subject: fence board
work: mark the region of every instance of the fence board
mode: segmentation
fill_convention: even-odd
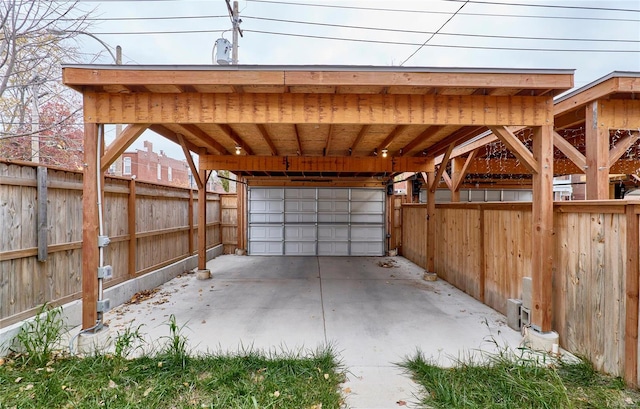
[[[48,218],[47,222],[49,254],[46,262],[37,262],[36,169],[31,165],[0,162],[0,294],[0,328],[26,318],[34,313],[37,307],[44,302],[70,301],[80,297],[82,273],[81,269],[82,213],[82,173],[48,168]],[[136,276],[190,255],[189,246],[189,200],[192,190],[137,182],[135,195],[136,219],[135,229],[142,237],[136,238]],[[105,251],[105,263],[113,266],[114,278],[105,282],[106,288],[129,279],[129,192],[130,180],[121,178],[105,178],[103,212],[105,234],[112,239]],[[221,208],[219,194],[209,193],[207,199],[207,219],[208,248],[221,243]],[[198,207],[195,199],[193,206]]]

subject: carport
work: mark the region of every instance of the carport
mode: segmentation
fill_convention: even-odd
[[[378,244],[389,218],[389,206],[366,205],[384,201],[386,187],[396,175],[406,172],[422,174],[427,184],[428,220],[435,212],[435,189],[442,179],[454,192],[458,189],[473,155],[448,165],[455,148],[490,129],[532,174],[533,208],[531,235],[535,255],[532,260],[532,324],[539,332],[551,331],[551,292],[553,212],[552,191],[553,167],[553,97],[573,86],[572,70],[527,70],[396,67],[298,66],[119,66],[73,65],[63,67],[63,82],[83,94],[85,129],[85,173],[83,189],[83,329],[93,328],[102,316],[97,305],[102,281],[98,275],[102,242],[99,226],[100,185],[106,169],[148,128],[182,146],[203,199],[205,194],[204,186],[212,170],[230,170],[240,178],[238,246],[245,249],[251,243],[282,242],[281,253],[287,255],[287,242],[294,251],[320,253],[322,237],[335,246],[324,247],[325,254],[354,254],[353,247],[380,253]],[[268,196],[264,202],[282,200],[282,209],[265,207],[262,213],[247,209],[255,197],[248,197],[251,189],[282,193],[282,197]],[[123,132],[108,146],[103,146],[103,124],[127,124]],[[198,269],[206,270],[205,225],[198,224]],[[514,133],[525,127],[533,130],[532,152]],[[428,271],[433,272],[434,245],[425,247]],[[275,230],[259,229],[281,222],[282,238],[269,236]],[[348,245],[345,250],[335,244],[345,228]],[[206,214],[205,200],[199,200],[199,215]],[[198,166],[191,160],[190,151],[199,154]],[[434,237],[435,225],[428,223],[428,236]],[[325,231],[320,232],[321,216],[326,217]],[[266,240],[253,240],[261,230]],[[338,203],[348,203],[347,210],[336,207]],[[263,219],[247,217],[261,213]],[[268,219],[274,213],[283,219]],[[374,240],[352,240],[370,237]]]

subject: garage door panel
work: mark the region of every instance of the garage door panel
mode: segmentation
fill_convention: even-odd
[[[320,200],[324,199],[337,200],[349,200],[349,189],[344,189],[322,188],[318,188],[318,199]]]
[[[318,241],[349,241],[349,226],[318,226]]]
[[[271,213],[251,213],[249,217],[249,224],[259,224],[276,223],[280,223],[284,222],[282,213],[278,214],[274,213],[270,214]]]
[[[254,255],[283,255],[283,242],[269,242],[253,241],[249,241],[249,254]]]
[[[315,241],[311,242],[285,242],[284,247],[285,245],[284,254],[287,255],[316,255],[316,242]]]
[[[351,242],[351,255],[356,256],[379,256],[384,255],[384,247],[382,242]]]
[[[349,214],[318,214],[318,222],[321,223],[348,223],[349,221]]]
[[[253,213],[282,213],[284,209],[284,203],[281,201],[256,200],[254,202],[253,199],[250,203],[250,211]]]
[[[306,199],[315,201],[316,197],[316,189],[310,188],[286,188],[284,195],[285,199]]]
[[[351,213],[354,214],[367,213],[382,214],[384,210],[384,202],[351,202]]]
[[[351,201],[378,202],[384,202],[385,198],[385,192],[381,190],[361,189],[353,189],[351,193]]]
[[[297,212],[316,213],[316,201],[301,200],[299,201],[285,201],[285,212]]]
[[[250,189],[250,201],[259,200],[280,200],[284,199],[284,189],[280,188],[270,188],[266,189],[263,188],[259,189]]]
[[[325,213],[348,213],[350,209],[348,201],[329,201],[319,200],[318,203],[318,212]]]
[[[351,222],[354,223],[374,223],[379,224],[384,222],[384,216],[382,215],[370,214],[353,214],[351,217]]]
[[[251,226],[249,232],[249,237],[251,240],[262,241],[281,241],[284,239],[282,226]]]
[[[382,226],[351,226],[351,241],[381,241],[384,235]]]
[[[326,242],[318,241],[318,255],[323,256],[349,256],[349,242],[336,242],[324,241]]]
[[[288,223],[316,223],[316,213],[286,213],[285,216],[285,221]]]
[[[316,241],[316,229],[315,225],[290,225],[285,227],[285,241]]]

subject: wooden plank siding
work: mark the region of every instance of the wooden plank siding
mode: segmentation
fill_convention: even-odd
[[[638,226],[638,211],[634,202],[618,201],[600,202],[557,202],[554,207],[553,318],[553,329],[559,333],[561,346],[574,353],[585,355],[594,363],[597,369],[618,376],[625,376],[625,371],[634,378],[625,377],[629,383],[637,384],[638,313],[629,309],[631,316],[627,317],[627,299],[637,304],[638,289],[626,289],[626,282],[638,283],[638,277],[627,277],[627,272],[637,275],[639,267],[628,269],[628,260],[638,263],[638,244],[628,247],[628,225]],[[532,240],[531,203],[449,203],[436,205],[435,265],[438,276],[501,313],[506,314],[506,301],[510,298],[522,298],[522,277],[531,275]],[[402,206],[402,256],[425,268],[424,249],[429,238],[426,234],[426,205],[406,204]],[[625,348],[625,336],[636,346]],[[635,365],[632,371],[624,365]],[[629,217],[636,218],[632,224]]]
[[[0,162],[0,276],[0,329],[31,316],[43,302],[62,303],[80,298],[82,287],[82,173],[48,168],[48,221],[48,258],[46,262],[37,262],[37,199],[36,168],[30,165]],[[189,245],[189,233],[194,233],[193,240],[197,240],[197,194],[189,189],[135,182],[135,270],[133,275],[129,274],[130,251],[129,230],[130,180],[121,178],[106,178],[103,213],[105,233],[112,240],[105,252],[105,263],[113,266],[113,278],[105,282],[105,289],[194,254]],[[221,197],[217,194],[207,193],[207,248],[234,240],[235,236],[223,237]],[[227,193],[225,200],[233,201],[235,196]],[[190,218],[190,203],[195,209]]]

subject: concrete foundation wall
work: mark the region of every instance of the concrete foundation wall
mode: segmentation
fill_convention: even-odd
[[[155,288],[174,278],[178,275],[186,271],[190,271],[197,268],[197,256],[192,256],[136,278],[132,279],[110,288],[104,290],[104,297],[109,299],[113,308],[126,302],[131,299],[134,294],[140,291]],[[82,319],[82,300],[77,300],[63,305],[63,317],[69,328],[71,328],[81,325]],[[0,356],[4,356],[8,353],[14,339],[24,324],[27,320],[9,326],[5,328],[0,329]],[[217,245],[207,251],[207,260],[210,260],[222,254],[223,254],[223,245]]]

